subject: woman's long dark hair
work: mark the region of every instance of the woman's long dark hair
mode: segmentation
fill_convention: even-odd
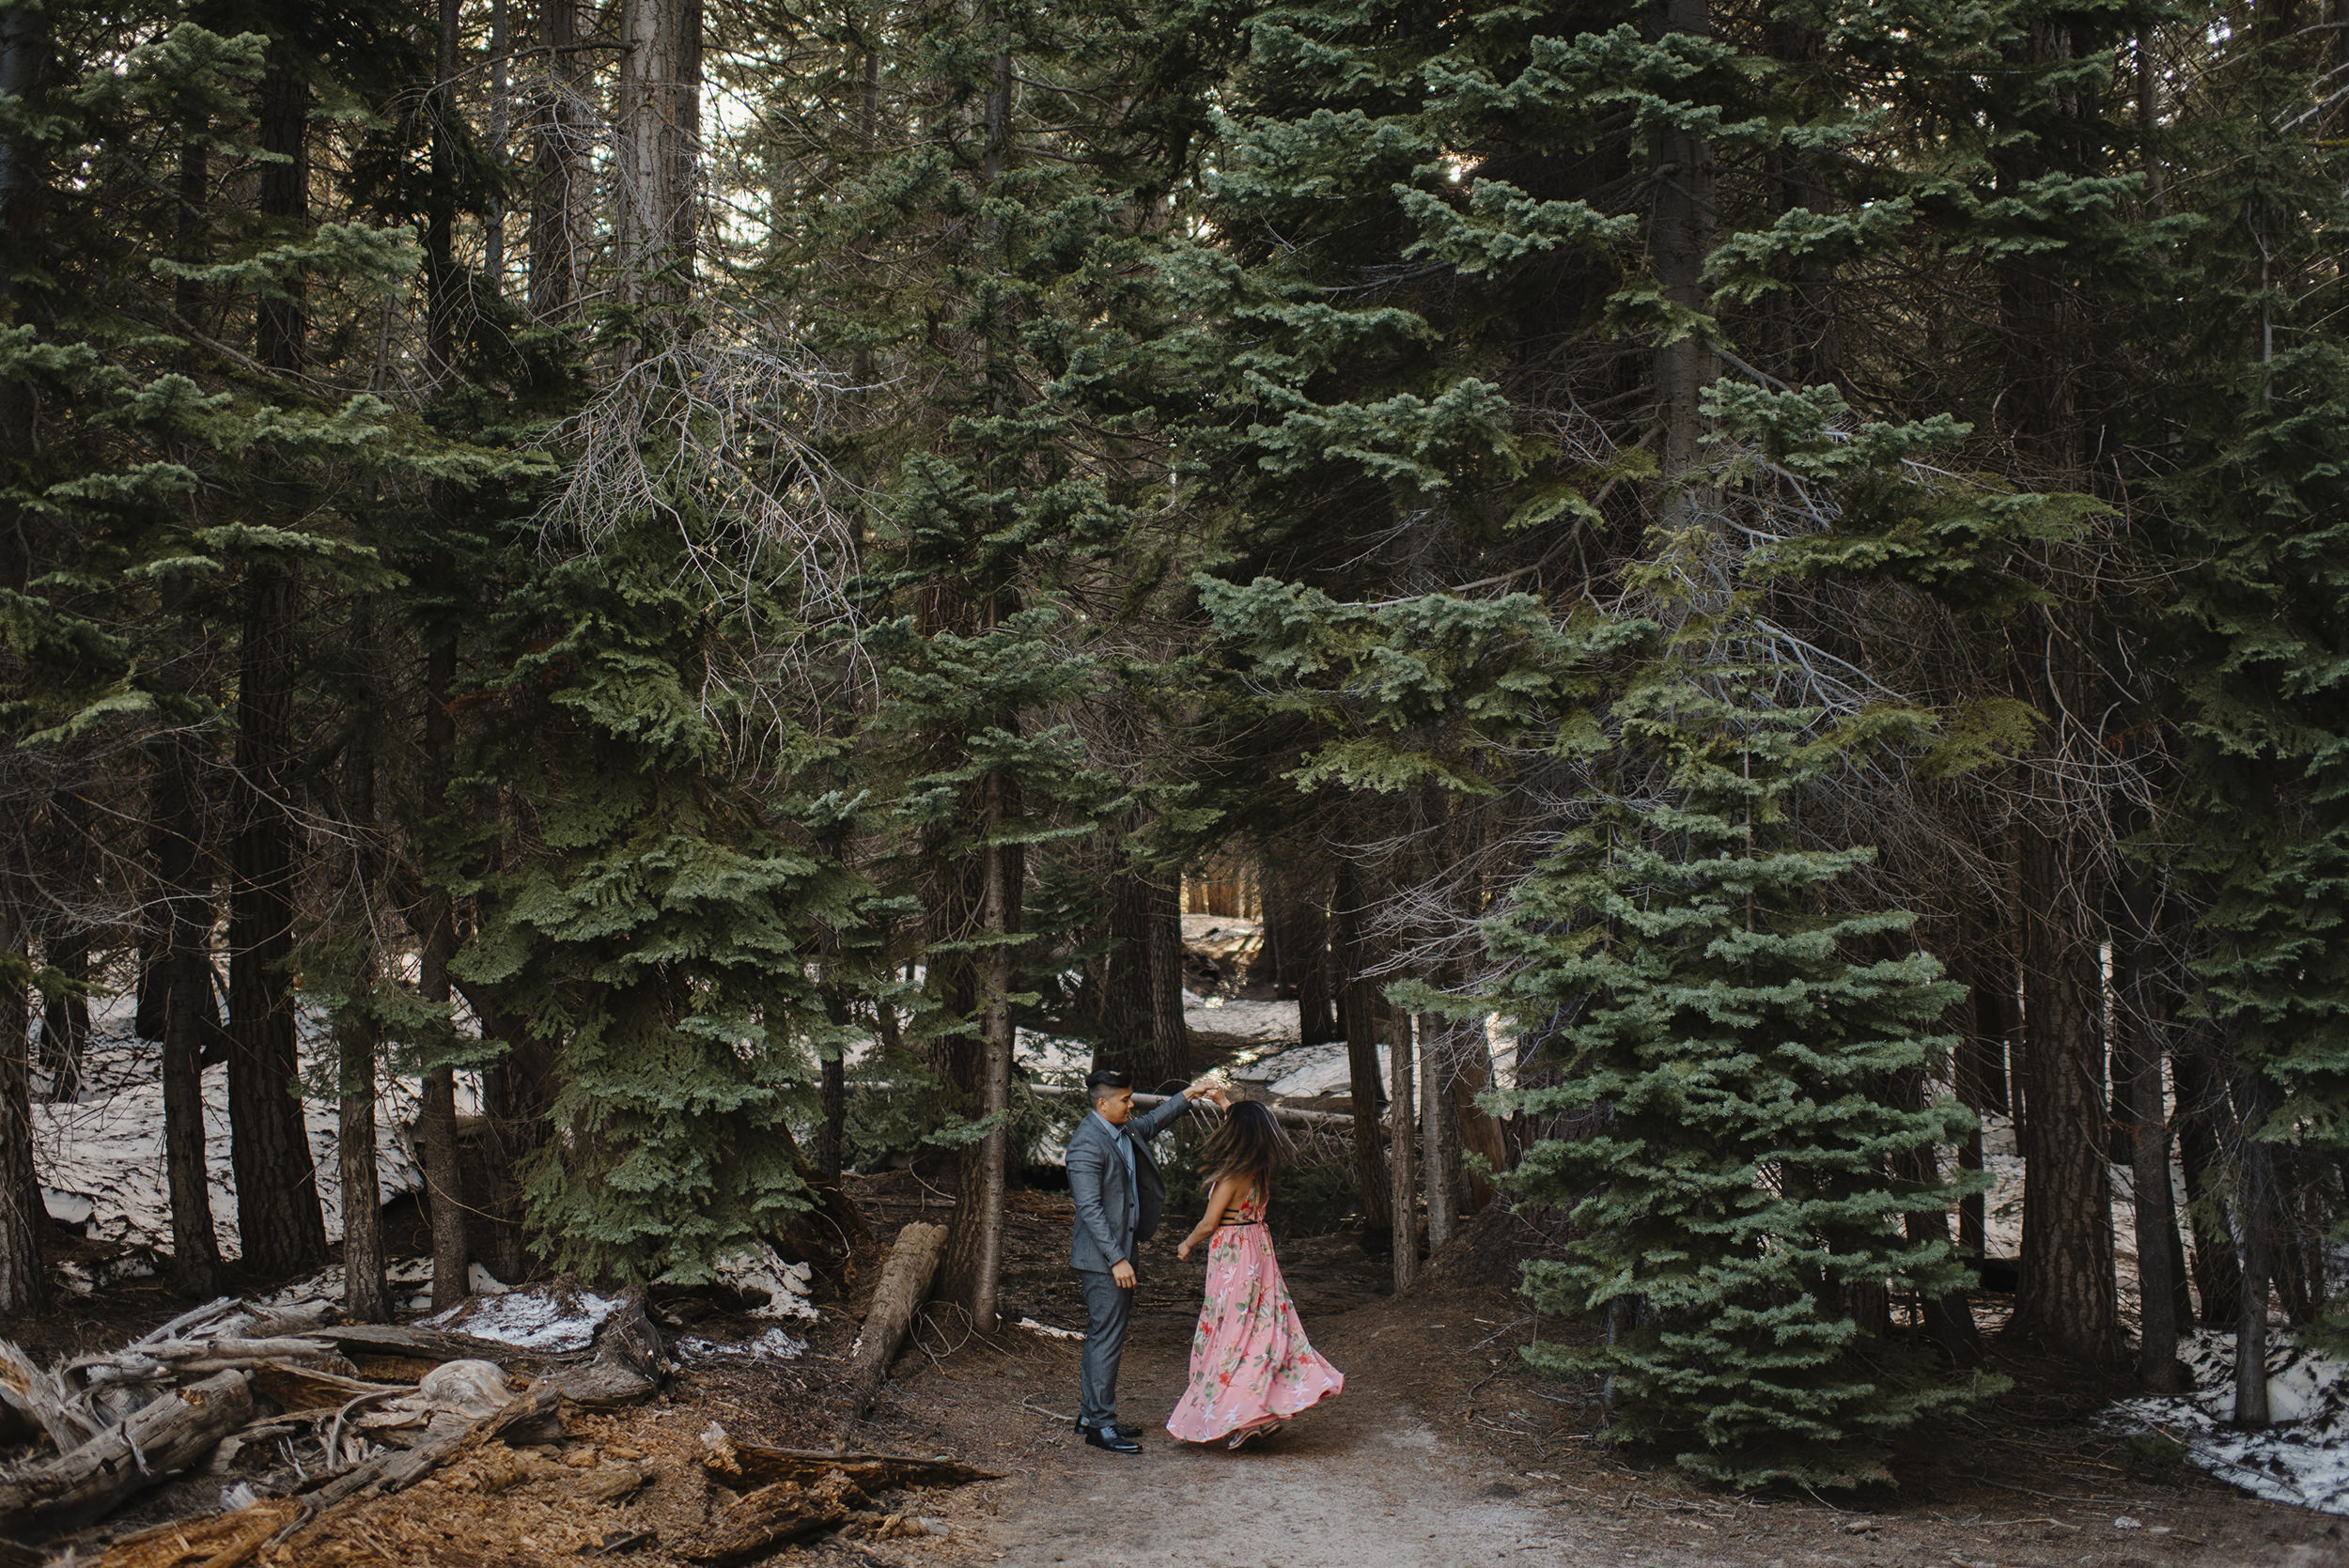
[[[1264,1103],[1243,1098],[1235,1102],[1221,1125],[1214,1129],[1204,1148],[1205,1162],[1212,1172],[1209,1185],[1227,1176],[1246,1175],[1258,1187],[1268,1186],[1271,1177],[1286,1168],[1294,1159],[1293,1144]]]

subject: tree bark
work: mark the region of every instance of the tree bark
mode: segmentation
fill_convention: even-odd
[[[276,158],[260,165],[257,209],[264,217],[281,220],[290,228],[303,227],[308,215],[309,163],[307,139],[310,92],[293,44],[282,39],[270,45],[262,82],[257,131],[262,147]],[[298,271],[284,282],[282,297],[264,296],[257,304],[257,358],[272,369],[298,370],[306,356],[306,312],[303,285]]]
[[[1418,1263],[1418,1235],[1413,1114],[1415,1100],[1413,1078],[1412,1017],[1400,1007],[1391,1009],[1390,1081],[1390,1222],[1392,1226],[1393,1283],[1398,1294],[1409,1286],[1416,1277]]]
[[[594,187],[587,135],[583,123],[589,81],[583,54],[577,49],[581,0],[540,0],[541,37],[548,53],[547,77],[533,131],[533,191],[529,227],[528,304],[532,318],[539,322],[558,324],[572,320],[581,291],[582,262],[592,228],[587,210]]]
[[[30,1038],[27,986],[21,974],[29,970],[26,945],[19,928],[0,935],[0,1314],[30,1314],[42,1309],[47,1296],[41,1243],[46,1215],[33,1156],[30,1085]]]
[[[2095,948],[2082,937],[2084,910],[2061,842],[2028,823],[2021,830],[2026,931],[2024,1075],[2030,1113],[2022,1141],[2027,1172],[2016,1326],[2055,1350],[2101,1365],[2113,1361],[2120,1347],[2102,1047],[2097,1029],[2103,984]]]
[[[1099,967],[1097,1032],[1094,1066],[1136,1075],[1138,1088],[1154,1091],[1157,1084],[1142,1080],[1153,1053],[1146,1037],[1156,1018],[1150,959],[1150,921],[1153,907],[1145,880],[1137,870],[1120,870],[1109,881],[1108,944]]]
[[[1703,269],[1712,247],[1715,164],[1709,138],[1667,127],[1650,137],[1650,171],[1655,182],[1647,249],[1663,297],[1685,311],[1703,316],[1710,307]],[[1654,366],[1662,435],[1659,454],[1660,476],[1669,488],[1662,514],[1667,529],[1684,528],[1699,520],[1697,496],[1683,481],[1703,459],[1703,390],[1718,374],[1714,351],[1695,336],[1681,336],[1656,349]],[[1705,39],[1713,35],[1708,0],[1658,0],[1653,10],[1652,36],[1680,35]]]
[[[702,5],[699,0],[622,0],[621,22],[623,46],[615,116],[617,195],[614,234],[617,290],[623,302],[634,305],[675,304],[690,296],[694,258],[700,107]]]
[[[1431,1256],[1455,1238],[1462,1214],[1460,1169],[1460,1132],[1453,1086],[1457,1075],[1458,1044],[1454,1027],[1439,1015],[1425,1014],[1419,1016],[1422,1161],[1425,1172],[1428,1243]]]
[[[2235,1328],[2235,1405],[2232,1424],[2247,1431],[2266,1428],[2272,1419],[2265,1366],[2268,1302],[2273,1264],[2278,1194],[2273,1150],[2260,1136],[2279,1097],[2262,1076],[2248,1070],[2239,1073],[2234,1095],[2240,1110],[2236,1149],[2241,1194],[2236,1206],[2240,1271]]]
[[[214,1001],[209,951],[214,912],[210,877],[204,875],[203,831],[196,741],[183,727],[167,730],[153,747],[152,846],[157,886],[164,904],[162,955],[153,972],[163,991],[160,1000],[165,1174],[172,1214],[174,1289],[183,1295],[210,1296],[219,1289],[222,1265],[210,1206],[201,1075]],[[182,621],[187,645],[196,646],[201,628]]]
[[[258,560],[248,567],[237,706],[238,728],[230,799],[235,831],[231,855],[228,1101],[243,1265],[261,1278],[278,1278],[316,1266],[326,1255],[323,1220],[303,1117],[291,976],[294,872],[289,799],[296,594],[290,569]]]
[[[972,1324],[980,1333],[992,1333],[996,1325],[1008,1145],[1007,1117],[1014,1039],[1010,1006],[1011,946],[1005,939],[1015,927],[1010,902],[1018,893],[1009,884],[1007,846],[999,842],[1005,827],[1003,781],[990,773],[984,784],[985,878],[982,895],[982,928],[997,940],[987,951],[985,990],[982,998],[984,1055],[980,1112],[992,1123],[980,1146],[972,1211],[957,1213],[958,1223],[975,1226],[972,1270],[968,1297]]]
[[[504,171],[511,131],[511,101],[508,54],[510,46],[507,0],[490,0],[489,44],[489,96],[487,135],[490,157]],[[503,189],[492,184],[482,219],[484,282],[492,298],[503,295],[506,258],[506,207]]]
[[[2241,1276],[2223,1181],[2222,1144],[2232,1136],[2232,1109],[2221,1079],[2212,1063],[2207,1028],[2189,1031],[2172,1052],[2171,1070],[2176,1091],[2177,1135],[2188,1202],[2188,1222],[2194,1233],[2193,1269],[2202,1327],[2233,1328],[2240,1310]]]
[[[225,1370],[189,1387],[171,1390],[133,1413],[124,1421],[71,1452],[21,1467],[0,1480],[0,1529],[14,1533],[38,1527],[55,1528],[98,1517],[132,1494],[189,1467],[254,1415],[254,1405],[244,1372]]]
[[[466,1215],[456,1126],[454,1067],[443,1061],[428,1066],[421,1086],[417,1136],[431,1234],[433,1263],[432,1301],[436,1311],[454,1306],[469,1294]],[[455,677],[457,650],[452,634],[436,634],[427,649],[425,738],[431,809],[443,807],[454,726],[448,704]],[[454,911],[445,893],[435,889],[428,897],[419,970],[420,1000],[441,1010],[452,1007],[454,995],[448,969],[458,951]]]
[[[1375,983],[1364,975],[1368,956],[1362,933],[1359,878],[1350,862],[1340,862],[1332,904],[1332,956],[1347,1053],[1355,1177],[1362,1197],[1365,1242],[1389,1231],[1392,1195],[1380,1132],[1381,1076],[1377,1054],[1379,1008]]]
[[[372,926],[361,931],[346,985],[346,1002],[335,1020],[339,1090],[337,1155],[342,1194],[344,1311],[353,1321],[390,1322],[391,1307],[386,1275],[376,1127],[379,1032],[374,1010],[381,969]],[[370,736],[375,715],[374,702],[364,700],[349,763],[354,774],[350,826],[355,846],[351,859],[352,880],[361,893],[359,920],[368,923],[382,878],[377,846],[376,766]],[[354,641],[366,658],[373,652],[364,619],[354,630]]]
[[[936,1280],[948,1234],[943,1226],[916,1222],[905,1225],[893,1244],[860,1334],[850,1372],[851,1419],[863,1417]]]
[[[1190,1048],[1184,1010],[1184,960],[1179,888],[1172,877],[1152,877],[1144,881],[1145,926],[1149,977],[1151,1035],[1146,1075],[1137,1075],[1137,1084],[1164,1093],[1190,1080]]]
[[[426,107],[429,119],[428,161],[425,208],[426,359],[428,374],[444,379],[455,370],[460,332],[460,277],[455,255],[458,166],[454,123],[459,112],[454,98],[459,39],[460,0],[437,0],[436,19],[435,84]]]
[[[2115,1060],[2131,1155],[2134,1227],[2139,1282],[2139,1380],[2153,1393],[2176,1393],[2178,1323],[2171,1268],[2177,1238],[2170,1174],[2169,1126],[2164,1095],[2162,1034],[2168,1026],[2168,1001],[2162,996],[2148,948],[2157,913],[2155,891],[2140,874],[2131,875],[2123,890],[2123,927],[2113,934],[2122,955],[2113,1014],[2119,1037]]]

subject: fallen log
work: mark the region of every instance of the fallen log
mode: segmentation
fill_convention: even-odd
[[[308,1496],[307,1524],[350,1498],[387,1495],[404,1490],[461,1452],[493,1441],[537,1442],[560,1432],[560,1391],[551,1383],[541,1379],[501,1409],[468,1425],[431,1435],[412,1448],[386,1451],[333,1479]]]
[[[865,1499],[855,1483],[844,1474],[834,1473],[817,1479],[812,1485],[783,1481],[752,1492],[725,1510],[707,1541],[682,1553],[688,1560],[724,1567],[764,1556],[777,1547],[842,1527],[855,1518]]]
[[[56,1374],[39,1370],[13,1343],[0,1339],[0,1403],[17,1413],[23,1421],[44,1434],[61,1453],[71,1452],[102,1428],[71,1405],[70,1391]]]
[[[500,1363],[519,1358],[553,1359],[532,1352],[527,1358],[513,1345],[443,1330],[385,1325],[323,1325],[306,1331],[303,1338],[323,1342],[357,1360],[369,1357],[389,1357],[435,1363],[464,1359],[483,1359]]]
[[[58,1527],[96,1518],[138,1491],[184,1469],[205,1456],[221,1438],[252,1420],[254,1401],[243,1372],[222,1372],[184,1389],[168,1391],[113,1427],[68,1452],[0,1474],[0,1532]]]
[[[395,1396],[409,1391],[409,1384],[367,1381],[318,1368],[263,1360],[250,1369],[249,1377],[254,1391],[289,1412],[319,1406],[335,1406],[363,1396]]]
[[[916,1222],[907,1224],[899,1233],[883,1269],[855,1350],[850,1373],[851,1420],[861,1419],[868,1408],[915,1315],[928,1296],[942,1257],[947,1233],[944,1226]]]
[[[868,1493],[911,1487],[956,1486],[1002,1478],[999,1474],[950,1460],[871,1452],[831,1452],[733,1443],[726,1450],[732,1464],[714,1456],[705,1463],[720,1474],[735,1475],[761,1486],[783,1481],[808,1482],[832,1469],[847,1474]]]

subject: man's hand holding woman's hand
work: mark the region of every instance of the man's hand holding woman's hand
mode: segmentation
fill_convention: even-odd
[[[1221,1081],[1211,1075],[1202,1078],[1188,1087],[1185,1092],[1186,1095],[1192,1098],[1206,1098],[1221,1110],[1228,1110],[1230,1104],[1228,1094]]]

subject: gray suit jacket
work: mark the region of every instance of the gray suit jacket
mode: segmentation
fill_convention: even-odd
[[[1178,1094],[1152,1110],[1135,1112],[1125,1127],[1132,1141],[1139,1200],[1137,1222],[1130,1231],[1124,1228],[1128,1203],[1127,1170],[1112,1133],[1090,1112],[1080,1122],[1065,1157],[1076,1213],[1070,1261],[1077,1269],[1108,1273],[1117,1262],[1133,1260],[1136,1245],[1155,1234],[1164,1207],[1165,1185],[1149,1151],[1147,1141],[1183,1113],[1190,1103]]]

